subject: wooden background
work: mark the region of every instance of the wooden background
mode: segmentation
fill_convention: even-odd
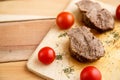
[[[34,15],[47,16],[51,16],[55,17],[58,13],[64,9],[70,1],[71,0],[1,0],[0,3],[0,14],[15,14],[15,15],[19,14]],[[28,71],[26,67],[26,62],[28,61],[20,61],[18,62],[1,63],[0,64],[0,80],[42,80],[41,78]],[[19,32],[15,31],[11,34],[14,34],[14,41],[6,42],[10,39],[8,38],[4,37],[5,33],[1,28],[0,35],[0,44],[4,45],[7,44],[15,44],[19,45],[19,39],[20,41],[22,40],[24,44],[27,44],[28,42],[33,43],[35,44],[33,48],[30,48],[31,52],[34,51],[34,50],[40,42],[40,41],[43,37],[42,35],[47,33],[46,29],[48,29],[49,28],[44,29],[40,27],[39,27],[35,29],[35,27],[30,27],[32,28],[20,29],[19,28]],[[114,6],[117,6],[119,4],[120,0],[99,0],[107,3],[108,3]],[[14,26],[12,29],[8,27],[6,30],[11,31],[13,29],[15,30]],[[39,34],[41,35],[36,35],[36,34],[41,32],[41,30],[46,32]],[[29,36],[29,38],[36,37],[33,39],[28,39]],[[25,32],[25,31],[28,31],[26,35]],[[33,29],[35,30],[33,33]],[[21,33],[23,34],[20,35],[20,33]],[[18,36],[19,33],[20,36]],[[23,32],[24,29],[24,34]],[[16,30],[18,30],[17,28]],[[7,40],[5,39],[9,39]],[[9,27],[9,24],[8,25]]]

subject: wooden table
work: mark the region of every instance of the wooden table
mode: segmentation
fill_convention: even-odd
[[[4,2],[4,0],[0,2],[0,13],[3,14],[28,14],[33,15],[31,14],[46,16],[55,16],[62,10],[63,10],[70,1],[71,0],[5,0]],[[43,80],[43,79],[28,71],[26,67],[26,62],[28,61],[20,61],[18,62],[14,62],[4,63],[0,63],[0,80]],[[114,6],[118,5],[120,1],[120,0],[102,0],[103,2],[111,4]],[[37,34],[36,36],[38,40],[36,40],[36,44],[39,44],[39,39]],[[17,35],[16,36],[18,39]],[[32,44],[32,39],[31,42]]]

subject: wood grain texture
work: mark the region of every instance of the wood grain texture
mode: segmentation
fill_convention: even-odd
[[[18,62],[6,63],[0,63],[0,80],[43,80],[43,79],[35,75],[27,70],[26,65],[26,61],[20,61],[22,62]]]
[[[32,53],[36,47],[40,42],[46,34],[55,21],[54,19],[49,19],[51,20],[36,20],[16,22],[0,23],[0,34],[3,34],[0,37],[0,62],[14,61],[23,60],[27,60]]]
[[[57,13],[59,13],[59,11],[63,10],[63,8],[67,5],[70,0],[46,0],[48,1],[44,0],[4,0],[0,1],[0,13],[3,14],[28,14],[32,15],[36,14],[37,15],[52,16],[56,16]],[[20,62],[16,62],[4,63],[0,63],[0,80],[44,80],[42,79],[34,74],[33,74],[27,70],[26,65],[26,61],[22,61]],[[117,6],[118,3],[119,5],[120,0],[98,0],[100,1],[104,1],[102,2],[108,3],[112,5]],[[42,5],[38,5],[38,3],[36,2],[39,2],[41,4],[43,1],[43,7]],[[48,6],[50,7],[46,7],[45,8],[46,4],[50,4]],[[31,48],[29,49],[33,51],[35,49],[31,49]],[[27,6],[24,5],[28,4],[27,5]],[[17,34],[16,37],[18,37]],[[37,37],[39,37],[38,34]],[[33,4],[31,3],[34,2]],[[37,5],[35,5],[36,3]],[[39,41],[38,39],[37,41]],[[30,6],[32,7],[29,7]]]
[[[0,1],[0,14],[20,14],[33,15],[48,16],[56,16],[59,12],[63,10],[69,2],[71,0],[50,0],[52,1],[46,0],[2,0],[4,1]]]

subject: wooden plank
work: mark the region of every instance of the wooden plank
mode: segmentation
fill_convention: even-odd
[[[0,23],[0,34],[3,34],[0,37],[0,62],[13,61],[23,60],[27,60],[28,58],[32,53],[36,47],[40,42],[46,34],[55,21],[54,19],[49,19],[47,20],[36,20],[16,22],[12,22]]]
[[[56,17],[57,14],[64,9],[69,2],[71,0],[50,0],[52,1],[46,0],[2,0],[4,1],[0,1],[0,14],[20,14],[33,15],[48,16],[52,16]]]
[[[43,80],[43,79],[35,75],[27,70],[26,65],[26,61],[20,61],[22,62],[18,62],[6,63],[0,63],[0,80]]]

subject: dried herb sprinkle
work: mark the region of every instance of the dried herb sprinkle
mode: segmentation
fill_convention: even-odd
[[[56,59],[58,60],[62,60],[62,55],[58,54],[60,55],[56,55]]]
[[[73,74],[72,73],[74,70],[72,65],[71,67],[67,67],[63,69],[64,72],[68,78],[70,78],[69,74]]]
[[[67,35],[66,31],[65,33],[61,33],[58,37],[58,38],[63,37],[65,37]]]

